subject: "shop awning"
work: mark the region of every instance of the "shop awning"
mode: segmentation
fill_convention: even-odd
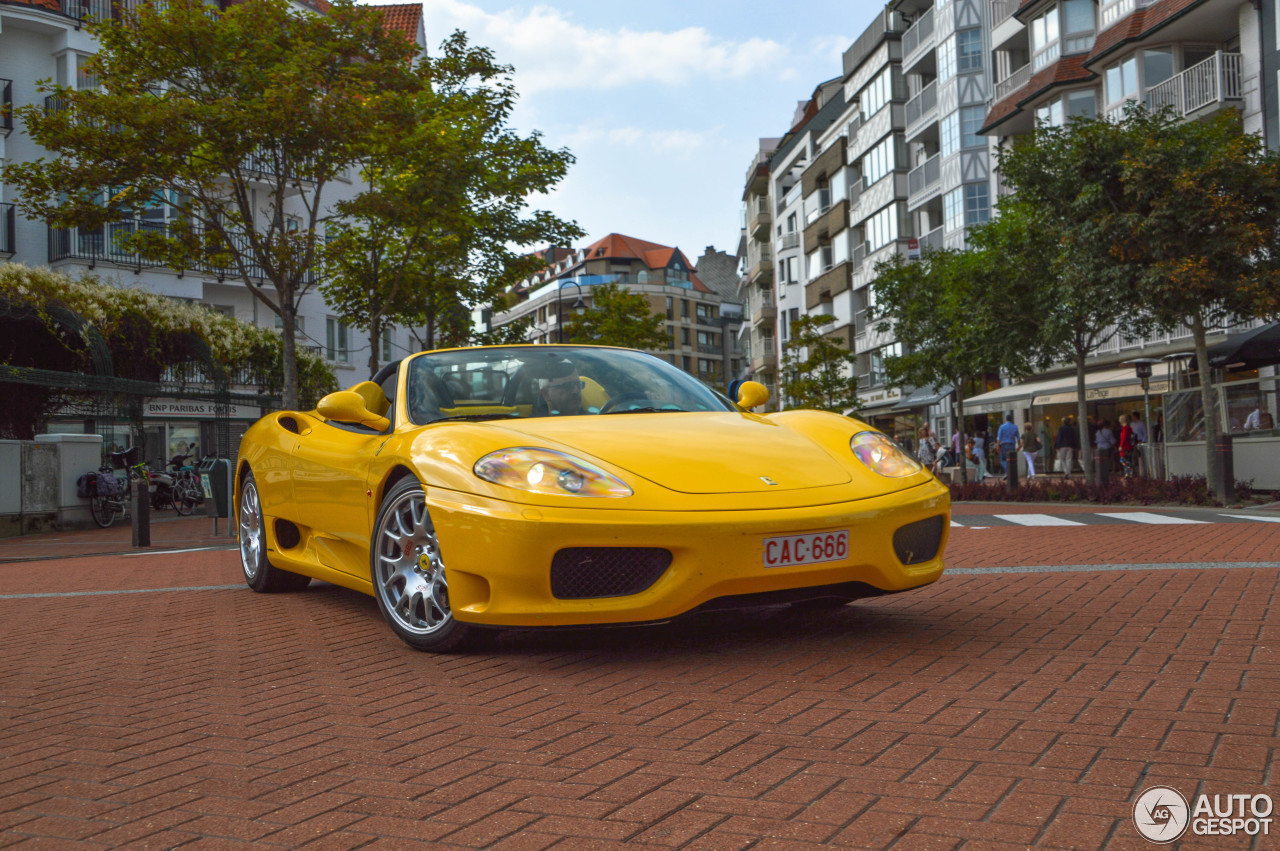
[[[1018,407],[1071,403],[1077,402],[1076,375],[1071,374],[1055,378],[1021,383],[998,388],[965,401],[965,414],[995,414]],[[1116,399],[1142,398],[1144,392],[1132,366],[1086,374],[1086,400],[1093,401]],[[1160,394],[1169,390],[1169,382],[1163,378],[1153,378],[1149,382],[1149,393]]]
[[[949,385],[944,385],[940,387],[930,385],[913,390],[905,397],[899,400],[893,409],[894,413],[910,411],[936,404],[953,392],[953,387]]]

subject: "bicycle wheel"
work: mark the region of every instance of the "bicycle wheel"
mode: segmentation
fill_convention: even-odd
[[[115,518],[116,506],[114,502],[110,498],[103,496],[97,496],[92,498],[90,504],[91,514],[96,524],[100,527],[106,528],[112,524]]]
[[[179,515],[186,516],[192,514],[197,503],[195,489],[190,481],[185,480],[175,484],[173,495],[173,503],[175,510]]]

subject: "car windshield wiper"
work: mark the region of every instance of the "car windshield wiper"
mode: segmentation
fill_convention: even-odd
[[[631,408],[624,410],[616,410],[608,411],[606,415],[639,413],[670,412],[686,412],[685,409],[674,407],[662,407],[644,406],[646,407]]]
[[[487,413],[456,415],[437,418],[431,421],[433,423],[447,421],[482,421],[489,420],[518,418],[522,416],[518,412],[502,413],[491,412]]]

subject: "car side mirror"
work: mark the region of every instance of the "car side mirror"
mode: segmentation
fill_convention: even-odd
[[[751,409],[765,404],[769,401],[770,395],[768,388],[759,382],[751,381],[746,381],[739,385],[737,403],[742,408]]]
[[[389,418],[374,413],[368,409],[365,399],[358,393],[350,390],[344,390],[328,394],[320,400],[316,410],[327,419],[343,423],[356,424],[384,431],[390,426]]]

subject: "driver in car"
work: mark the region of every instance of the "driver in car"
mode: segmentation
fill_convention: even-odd
[[[540,389],[541,396],[546,405],[549,415],[577,415],[583,413],[582,393],[585,383],[572,362],[565,360],[555,365],[555,373],[552,377],[543,379]]]

